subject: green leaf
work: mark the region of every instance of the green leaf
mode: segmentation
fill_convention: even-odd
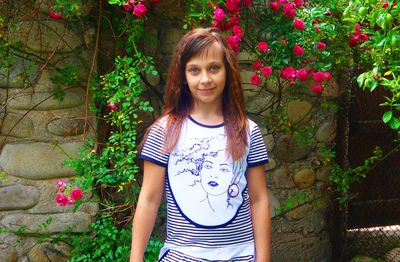
[[[394,117],[393,116],[389,122],[389,126],[393,129],[396,130],[400,128],[400,120],[398,118]]]
[[[384,123],[387,123],[391,120],[392,116],[392,111],[389,111],[385,112],[382,119]]]
[[[367,73],[363,73],[357,78],[357,82],[361,88],[362,87],[363,87],[365,79],[365,74]]]

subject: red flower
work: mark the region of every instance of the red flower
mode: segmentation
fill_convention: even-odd
[[[107,106],[108,108],[114,111],[115,110],[117,110],[117,106],[115,104],[111,103],[110,102]]]
[[[295,16],[296,12],[296,10],[295,10],[292,2],[289,2],[285,4],[282,9],[284,12],[285,16],[289,18],[293,18]]]
[[[50,11],[49,16],[55,19],[62,19],[63,18],[61,14],[53,13],[55,12],[51,12]]]
[[[331,11],[327,11],[325,14],[325,15],[330,16],[332,14]]]
[[[232,31],[234,35],[240,38],[242,38],[243,34],[240,26],[239,25],[235,25],[234,27],[233,25]]]
[[[239,51],[239,47],[238,44],[239,38],[236,36],[228,36],[230,37],[226,38],[227,41],[230,46],[235,53],[237,53]]]
[[[81,199],[83,194],[82,193],[81,189],[77,188],[79,189],[75,189],[71,191],[71,195],[70,195],[73,200],[77,200]]]
[[[359,37],[354,37],[350,38],[350,39],[348,43],[348,45],[351,47],[353,47],[357,46],[358,38]]]
[[[388,6],[388,1],[385,1],[382,6],[382,7],[386,9]]]
[[[322,85],[316,85],[312,87],[312,91],[316,94],[319,94],[323,89]]]
[[[322,42],[321,42],[317,44],[317,49],[319,50],[323,50],[326,46],[326,44]]]
[[[304,50],[298,45],[295,45],[293,49],[294,54],[300,56],[304,54]]]
[[[135,6],[134,9],[133,14],[138,17],[140,17],[144,16],[147,11],[147,9],[143,4],[139,4]]]
[[[261,73],[265,76],[270,76],[272,73],[272,68],[270,67],[265,67],[267,66],[263,67],[261,70]]]
[[[219,23],[220,23],[225,19],[225,15],[224,11],[220,8],[217,9],[213,12],[214,16],[214,20],[218,22]]]
[[[233,13],[240,13],[240,8],[238,4],[240,3],[240,0],[239,1],[237,0],[227,0],[226,3],[226,8]]]
[[[330,81],[331,79],[332,78],[330,73],[329,72],[325,72],[326,78],[327,76],[327,81]]]
[[[291,85],[295,85],[295,81],[290,81],[289,84]]]
[[[260,67],[261,67],[262,64],[260,60],[256,60],[253,64],[252,69],[255,70],[256,70]]]
[[[363,43],[369,39],[368,35],[364,33],[360,34],[359,36],[361,39],[362,43]]]
[[[244,0],[243,5],[244,6],[246,7],[247,6],[251,5],[253,2],[253,0]]]
[[[286,43],[283,39],[281,42],[282,45],[285,45]]]
[[[56,196],[56,200],[57,204],[61,205],[62,206],[66,206],[66,205],[68,201],[68,197],[64,195],[58,194]]]
[[[127,2],[128,3],[124,3],[123,6],[123,7],[125,11],[129,11],[131,9],[131,5]]]
[[[282,4],[286,2],[288,0],[277,0],[279,4]]]
[[[315,26],[315,31],[318,32],[319,31],[319,27],[317,26]]]
[[[282,78],[286,79],[290,79],[295,77],[296,76],[296,72],[294,68],[292,67],[288,67],[284,69],[281,69],[281,74]]]
[[[276,2],[270,2],[270,8],[274,11],[279,11],[279,4]]]
[[[296,10],[294,9],[290,9],[292,10],[288,10],[285,14],[285,15],[287,18],[291,18],[295,17],[296,13]]]
[[[261,51],[266,51],[268,48],[268,44],[265,42],[259,42],[258,45],[258,49]]]
[[[294,0],[293,3],[294,3],[296,8],[300,8],[302,5],[302,0]]]
[[[296,18],[293,22],[294,27],[298,30],[303,30],[305,28],[305,24],[304,24],[303,20]]]
[[[326,78],[326,74],[322,72],[316,72],[318,73],[314,73],[313,78],[314,81],[318,83],[319,83],[323,82]]]
[[[296,74],[296,77],[300,80],[306,80],[308,78],[308,74],[306,70],[304,69],[299,69]]]
[[[322,21],[318,19],[314,19],[312,22],[312,25],[316,24],[320,24],[321,22]]]
[[[259,76],[255,74],[255,76],[254,74],[251,78],[251,82],[253,85],[257,85],[256,86],[261,84],[261,80]]]

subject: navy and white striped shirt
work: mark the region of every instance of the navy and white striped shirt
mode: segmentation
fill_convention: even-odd
[[[176,146],[171,153],[165,153],[165,130],[166,118],[160,120],[150,131],[142,151],[140,158],[166,167],[166,179],[165,183],[167,203],[167,238],[164,246],[160,253],[161,261],[173,261],[173,257],[184,256],[175,261],[236,261],[254,261],[254,241],[249,199],[245,174],[248,167],[254,167],[268,162],[268,157],[260,130],[254,122],[249,119],[249,131],[248,138],[249,144],[243,157],[234,162],[231,157],[227,156],[225,149],[227,141],[223,124],[211,126],[202,124],[189,117],[185,120]]]

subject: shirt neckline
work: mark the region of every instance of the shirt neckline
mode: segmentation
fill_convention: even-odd
[[[189,115],[188,118],[194,123],[202,127],[209,128],[218,128],[224,126],[224,123],[219,124],[215,125],[209,125],[203,124],[199,122],[198,122],[195,120]]]

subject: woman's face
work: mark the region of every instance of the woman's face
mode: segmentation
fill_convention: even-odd
[[[233,175],[232,171],[230,167],[226,162],[224,157],[217,157],[207,156],[203,164],[202,169],[200,172],[200,176],[201,184],[202,188],[210,195],[217,195],[226,194],[231,183],[232,183]],[[218,154],[222,154],[222,152]]]
[[[222,96],[226,81],[226,70],[222,50],[218,43],[214,42],[208,49],[193,57],[186,63],[185,70],[185,77],[194,102],[194,107],[207,105],[206,106],[222,105]]]

